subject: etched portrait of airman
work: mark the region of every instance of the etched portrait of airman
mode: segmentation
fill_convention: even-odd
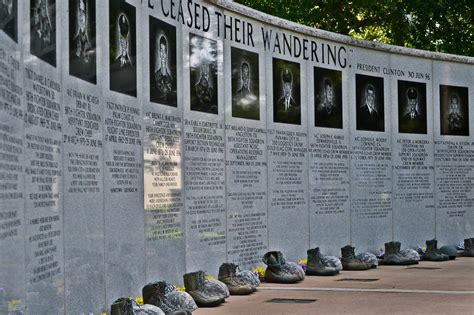
[[[364,75],[356,74],[356,125],[357,130],[376,131],[384,131],[384,103],[383,82],[383,78]]]
[[[315,117],[315,127],[335,128],[342,129],[343,125],[342,108],[342,73],[339,71],[328,69],[314,67],[314,91],[315,95],[314,102],[315,109],[314,113]]]
[[[45,61],[53,66],[56,66],[56,2],[53,0],[30,0],[30,22],[30,49],[32,54]]]
[[[177,107],[177,89],[176,56],[176,27],[150,16],[150,22],[149,26],[150,30],[150,99],[152,102]]]
[[[191,110],[216,114],[218,113],[218,107],[217,90],[218,86],[217,77],[217,42],[194,34],[190,34],[190,62],[191,92]]]
[[[124,0],[115,0],[109,2],[109,20],[110,24],[109,28],[110,40],[110,90],[136,97],[137,95],[137,80],[136,57],[136,8],[128,3]]]
[[[74,76],[95,84],[97,81],[96,72],[96,39],[95,0],[69,0],[69,73]]]
[[[274,114],[274,122],[301,125],[301,109],[300,102],[301,98],[300,83],[300,64],[280,59],[273,58],[273,88],[274,106],[273,110]]]
[[[399,133],[426,134],[427,132],[426,93],[426,84],[424,83],[406,81],[398,80],[398,113]]]
[[[440,119],[441,135],[446,135],[469,136],[469,109],[468,88],[466,87],[440,85]]]

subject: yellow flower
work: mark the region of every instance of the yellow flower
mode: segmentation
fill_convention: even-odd
[[[185,291],[185,287],[181,287],[175,284],[173,284],[173,287],[178,291],[184,292]]]
[[[307,259],[302,259],[297,262],[300,266],[301,265],[307,266]]]
[[[215,277],[211,276],[212,275],[207,275],[207,280],[215,280]]]
[[[262,278],[264,277],[265,273],[265,268],[258,266],[254,268],[253,267],[252,272],[257,273],[258,273],[259,277]]]
[[[144,304],[143,299],[142,297],[137,297],[136,299],[135,297],[135,301],[138,305],[142,305]]]

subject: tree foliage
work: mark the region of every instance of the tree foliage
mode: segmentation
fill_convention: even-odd
[[[325,0],[235,0],[235,1],[263,12],[313,27],[343,34],[362,39],[427,50],[463,55],[474,56],[474,2],[470,0],[372,0],[347,1]]]

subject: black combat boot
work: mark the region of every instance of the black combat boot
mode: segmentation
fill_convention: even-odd
[[[343,270],[367,270],[372,268],[372,264],[363,261],[355,257],[355,248],[350,246],[351,245],[346,245],[345,247],[341,248],[341,250],[342,256],[341,261],[343,268]]]
[[[329,264],[327,259],[325,259],[326,257],[321,254],[319,247],[315,247],[317,248],[307,250],[307,264],[306,275],[328,276],[332,276],[338,274],[339,270],[338,268]]]
[[[166,315],[186,314],[190,315],[192,311],[197,310],[197,305],[191,296],[186,292],[182,292],[175,289],[172,285],[167,283],[164,281],[157,281],[159,282],[148,283],[142,290],[142,294],[144,303],[154,305],[158,307],[164,311]]]
[[[425,253],[423,254],[421,259],[427,261],[444,261],[449,260],[449,256],[446,255],[440,252],[437,248],[437,240],[433,239],[434,240],[427,240],[426,242],[427,248]]]
[[[383,263],[386,265],[409,265],[416,264],[419,262],[414,259],[405,255],[403,255],[400,251],[401,247],[401,243],[399,242],[388,242],[390,243],[385,243],[385,250]]]
[[[250,294],[256,290],[255,287],[247,284],[239,278],[236,274],[237,267],[235,264],[227,263],[223,263],[219,269],[218,280],[222,282],[227,285],[228,290],[229,290],[231,295],[246,295]]]
[[[272,251],[265,254],[263,258],[263,262],[268,266],[265,272],[264,278],[266,282],[283,283],[294,283],[300,281],[304,279],[304,272],[301,267],[298,266],[294,263],[287,263],[283,256],[282,252],[276,251]]]
[[[469,238],[464,240],[464,249],[463,256],[468,257],[474,257],[474,238]]]
[[[217,306],[225,301],[225,295],[222,291],[221,287],[207,280],[207,277],[204,271],[198,271],[196,272],[188,273],[183,276],[184,283],[186,291],[190,294],[198,306]]]

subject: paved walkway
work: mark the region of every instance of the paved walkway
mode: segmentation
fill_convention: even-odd
[[[192,315],[221,314],[373,314],[474,314],[474,258],[461,257],[451,261],[437,263],[433,262],[421,262],[417,265],[411,266],[381,266],[376,269],[365,271],[342,271],[339,275],[332,277],[308,277],[301,283],[290,285],[286,285],[263,283],[257,292],[249,296],[231,296],[223,305],[213,308],[200,308]],[[281,299],[271,303],[272,299]],[[298,299],[299,303],[290,299]]]

